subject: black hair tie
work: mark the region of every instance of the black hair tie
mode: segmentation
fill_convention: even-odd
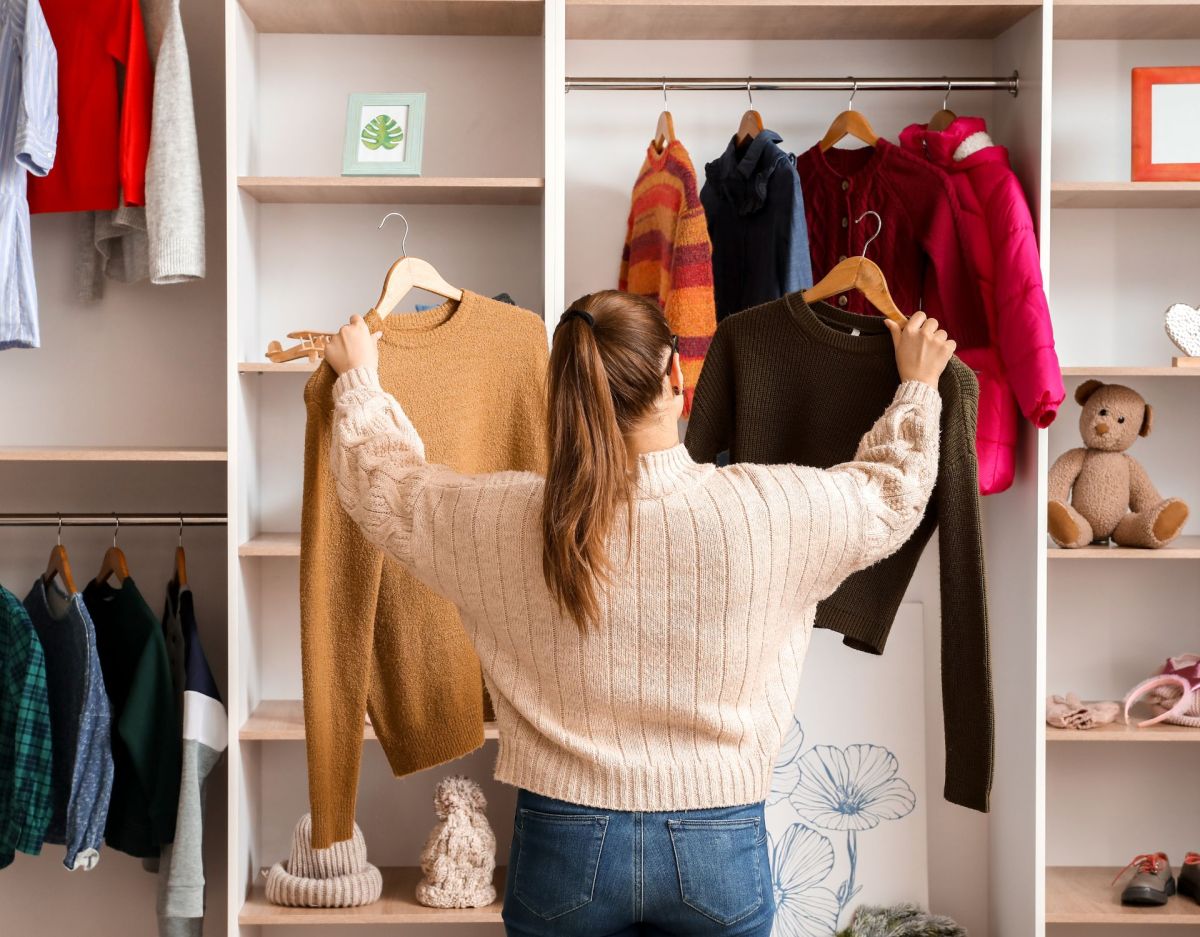
[[[570,308],[565,312],[560,320],[560,326],[573,317],[577,317],[583,320],[590,328],[594,328],[595,324],[594,317],[588,312],[582,309],[576,308]]]

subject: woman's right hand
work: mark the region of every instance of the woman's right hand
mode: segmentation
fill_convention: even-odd
[[[956,348],[956,343],[949,338],[945,330],[939,328],[936,319],[928,318],[923,311],[916,311],[903,326],[891,320],[885,320],[885,324],[892,336],[898,370],[901,381],[920,381],[936,389],[940,377]]]

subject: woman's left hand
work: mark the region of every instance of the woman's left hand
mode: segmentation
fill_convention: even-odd
[[[357,367],[377,368],[379,360],[378,343],[382,335],[382,331],[371,333],[364,319],[356,313],[325,345],[324,358],[338,375]]]

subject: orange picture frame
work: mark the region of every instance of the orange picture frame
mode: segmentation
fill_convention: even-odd
[[[1152,162],[1153,89],[1155,85],[1172,84],[1200,84],[1200,67],[1141,67],[1132,69],[1132,134],[1131,177],[1133,181],[1200,181],[1200,161],[1180,163]]]

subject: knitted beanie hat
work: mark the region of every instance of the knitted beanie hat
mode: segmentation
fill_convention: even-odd
[[[327,849],[311,848],[311,816],[305,813],[295,828],[288,864],[277,863],[270,869],[266,884],[266,898],[274,904],[296,907],[328,908],[361,906],[372,903],[380,897],[382,886],[381,874],[376,867],[368,863],[365,842],[360,829],[355,822],[351,839],[335,843]]]

